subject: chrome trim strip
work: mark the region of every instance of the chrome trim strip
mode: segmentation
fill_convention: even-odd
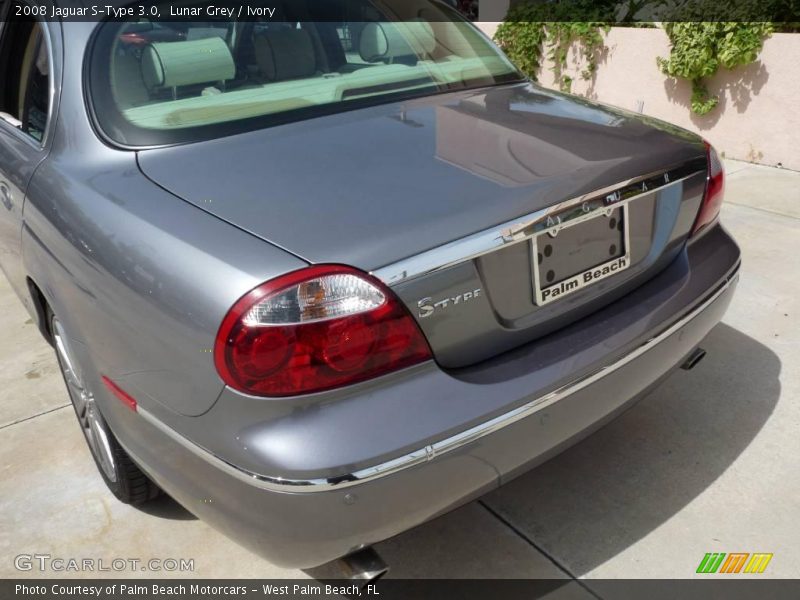
[[[656,346],[686,325],[715,301],[738,279],[738,264],[724,282],[695,308],[666,329],[615,362],[514,409],[464,431],[389,461],[334,479],[320,479],[297,480],[261,475],[237,467],[189,440],[161,421],[151,413],[140,406],[138,412],[145,420],[196,455],[209,463],[242,481],[263,489],[285,492],[318,492],[342,489],[378,479],[432,460],[442,455],[453,451],[529,416],[581,390],[621,368]]]
[[[623,205],[654,192],[661,191],[696,175],[705,173],[705,167],[694,168],[693,161],[687,164],[637,177],[581,195],[466,237],[440,246],[375,270],[371,274],[391,286],[469,261],[506,246],[530,239],[546,226],[548,218],[588,201],[604,197],[619,196],[609,207]],[[639,184],[638,190],[626,189]]]

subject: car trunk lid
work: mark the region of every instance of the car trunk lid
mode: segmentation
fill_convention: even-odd
[[[453,93],[337,114],[190,145],[139,152],[140,169],[158,184],[201,208],[312,263],[345,263],[377,274],[391,285],[417,318],[442,366],[461,367],[538,337],[612,300],[652,275],[676,256],[690,229],[704,189],[704,148],[699,138],[666,124],[524,84]],[[542,291],[581,275],[585,268],[626,257],[627,267],[543,303]],[[541,235],[542,228],[566,219],[565,208],[583,207],[585,201],[593,202],[583,223]],[[603,206],[604,197],[620,193],[620,198]],[[550,209],[551,222],[537,220]]]

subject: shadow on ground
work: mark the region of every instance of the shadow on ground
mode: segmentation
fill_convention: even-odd
[[[702,342],[709,355],[691,372],[677,371],[658,388],[616,420],[567,451],[466,507],[377,546],[392,568],[389,578],[502,577],[490,567],[482,570],[479,565],[503,564],[505,557],[490,555],[498,545],[463,530],[465,523],[474,522],[484,505],[510,524],[518,534],[566,567],[574,576],[580,576],[611,559],[670,519],[720,477],[747,447],[768,420],[779,398],[781,362],[770,349],[735,329],[721,323]],[[440,551],[447,547],[473,565],[442,575]],[[312,577],[323,579],[341,576],[332,564],[306,571]],[[470,519],[459,519],[461,529],[439,525],[462,511],[475,512]]]
[[[521,531],[539,547],[566,565],[573,575],[580,576],[611,559],[670,519],[719,478],[748,446],[772,414],[780,395],[780,359],[769,348],[723,323],[715,328],[702,344],[709,356],[691,372],[677,371],[645,399],[608,426],[557,457],[484,497],[482,501]]]
[[[142,505],[136,507],[141,511],[149,515],[160,518],[172,520],[197,520],[197,517],[190,512],[168,495],[164,494],[159,497]]]

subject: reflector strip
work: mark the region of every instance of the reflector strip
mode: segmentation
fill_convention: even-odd
[[[133,411],[137,413],[137,401],[131,396],[123,390],[107,377],[102,375],[102,382],[120,401]]]

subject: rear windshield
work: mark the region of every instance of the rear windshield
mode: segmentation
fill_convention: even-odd
[[[124,145],[149,146],[195,141],[394,100],[521,80],[521,74],[485,36],[448,6],[437,0],[274,0],[264,4],[265,16],[241,20],[221,18],[209,21],[151,21],[110,22],[102,25],[91,48],[90,89],[93,111],[101,128],[110,139]],[[180,4],[182,11],[197,6],[205,16],[207,4]],[[175,5],[163,4],[160,13],[168,16]]]

